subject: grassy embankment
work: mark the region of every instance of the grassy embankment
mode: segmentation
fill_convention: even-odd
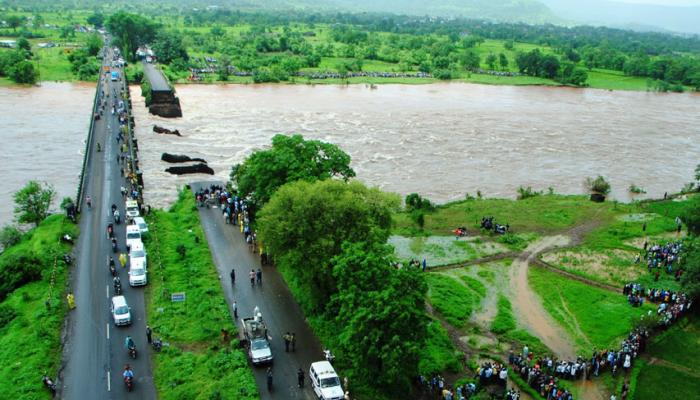
[[[674,399],[686,399],[695,398],[700,391],[700,369],[697,365],[697,361],[700,357],[700,321],[696,316],[692,321],[684,320],[664,333],[655,338],[649,346],[647,354],[652,359],[636,367],[633,373],[637,375],[636,379],[630,390],[636,399],[651,399],[655,398]]]
[[[63,322],[67,309],[64,299],[68,269],[62,258],[63,253],[71,251],[69,245],[59,243],[60,237],[67,232],[77,238],[78,228],[61,215],[49,216],[38,228],[33,229],[24,235],[21,242],[0,254],[0,271],[3,287],[12,279],[5,263],[14,263],[17,257],[29,257],[36,260],[40,270],[40,279],[22,285],[10,293],[0,304],[0,362],[4,366],[0,371],[0,392],[3,398],[30,399],[52,398],[43,385],[40,378],[44,372],[55,379],[61,358],[60,339]],[[49,295],[55,255],[58,257],[54,279],[55,284],[50,302],[46,304]]]
[[[219,330],[226,329],[236,338],[236,328],[224,299],[217,273],[199,221],[198,212],[191,197],[187,192],[182,192],[178,201],[168,212],[159,210],[148,216],[150,236],[147,246],[149,253],[150,277],[146,292],[148,322],[154,330],[154,337],[159,337],[170,344],[153,357],[155,383],[161,399],[205,398],[228,399],[258,399],[257,388],[245,355],[234,339],[228,344],[223,343]],[[186,302],[172,303],[169,295],[174,292],[186,292]]]
[[[638,264],[634,262],[637,255],[643,256],[643,244],[646,240],[650,245],[656,243],[661,244],[682,239],[683,234],[676,234],[675,218],[682,214],[689,201],[638,202],[627,204],[617,204],[611,209],[612,217],[603,221],[601,225],[587,235],[579,246],[547,254],[542,258],[554,266],[591,280],[616,286],[622,286],[629,282],[639,282],[648,287],[662,287],[677,290],[679,286],[672,276],[661,271],[659,281],[654,281],[654,274],[647,271],[644,259]]]

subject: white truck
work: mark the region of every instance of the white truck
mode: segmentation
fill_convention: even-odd
[[[255,317],[241,318],[241,328],[239,332],[241,342],[246,349],[249,357],[254,365],[269,363],[273,362],[273,357],[270,346],[269,340],[271,340],[261,314],[258,313]]]

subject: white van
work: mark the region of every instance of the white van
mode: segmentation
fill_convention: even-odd
[[[126,228],[126,245],[127,249],[131,249],[134,244],[142,244],[141,235],[140,229],[138,225],[128,225]]]
[[[134,200],[128,200],[125,202],[126,214],[127,217],[132,219],[136,217],[140,216],[138,204],[138,202]]]
[[[322,400],[344,400],[344,392],[341,386],[340,380],[330,362],[326,361],[319,361],[311,364],[309,375],[313,389],[317,397]]]
[[[130,308],[126,302],[126,300],[124,296],[121,295],[112,297],[111,306],[111,311],[114,323],[117,326],[126,325],[130,325],[132,321],[131,320]]]
[[[130,286],[142,286],[147,284],[147,275],[146,254],[143,249],[143,245],[141,242],[133,243],[129,257],[129,282]]]

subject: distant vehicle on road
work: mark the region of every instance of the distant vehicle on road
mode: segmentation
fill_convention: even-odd
[[[270,338],[268,334],[266,326],[259,313],[256,317],[241,318],[240,340],[247,349],[248,355],[254,365],[273,362],[273,357],[269,342]]]
[[[147,277],[146,254],[143,249],[143,245],[141,242],[133,243],[130,254],[129,282],[130,286],[142,286],[147,284]]]
[[[144,218],[142,217],[137,217],[133,218],[133,224],[138,226],[140,231],[142,235],[148,233],[148,226]]]
[[[127,218],[132,219],[140,216],[139,209],[137,201],[133,200],[127,200],[125,203],[126,212]]]
[[[309,375],[313,389],[317,397],[322,400],[344,400],[344,392],[340,383],[340,379],[331,364],[327,361],[320,361],[311,364]]]
[[[119,78],[119,72],[117,71],[112,71],[111,74],[111,81],[117,81]]]
[[[127,249],[131,249],[132,246],[137,243],[142,244],[140,229],[137,225],[128,225],[126,228],[126,243]]]
[[[114,323],[117,326],[126,325],[130,325],[132,321],[131,319],[130,308],[128,305],[124,296],[122,295],[112,297],[111,306],[111,311]]]

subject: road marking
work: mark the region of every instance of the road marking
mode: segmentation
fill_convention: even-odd
[[[111,390],[111,371],[108,370],[107,373],[107,389],[109,393]]]
[[[110,325],[108,322],[106,325],[106,334],[107,340],[110,340],[110,331],[109,329]]]
[[[109,285],[106,285],[106,297],[108,300],[110,296],[109,295]]]

